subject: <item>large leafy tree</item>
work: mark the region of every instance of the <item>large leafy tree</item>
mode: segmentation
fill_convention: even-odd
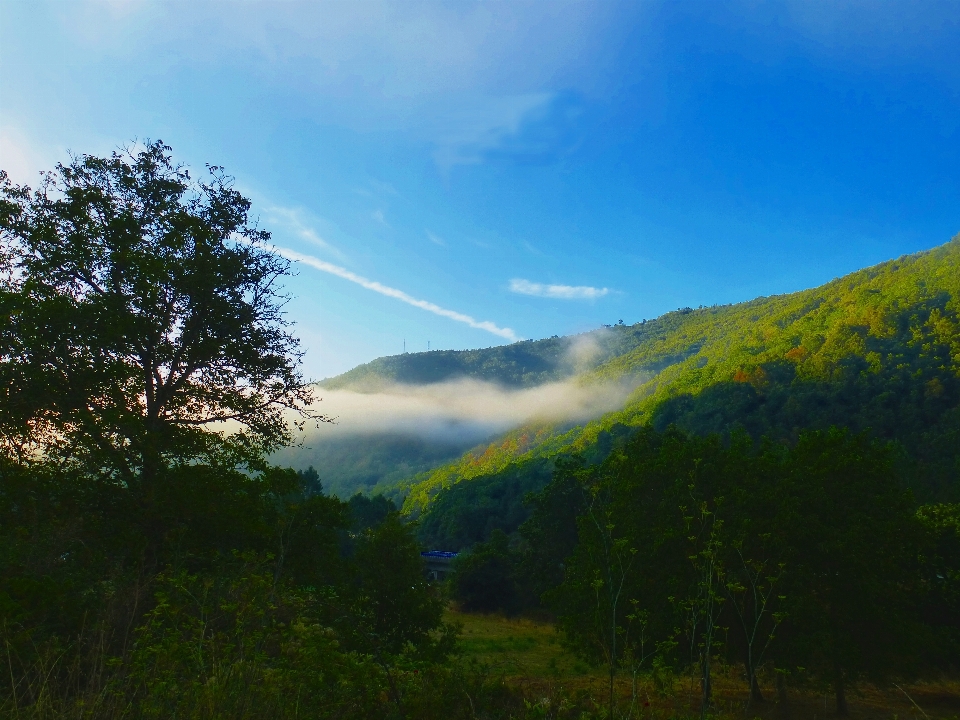
[[[250,204],[217,166],[200,182],[172,161],[169,147],[155,143],[105,158],[81,156],[45,175],[38,190],[15,186],[0,172],[0,642],[11,661],[0,683],[0,709],[19,708],[26,687],[42,687],[65,708],[85,707],[98,717],[110,714],[101,701],[118,699],[136,714],[185,711],[194,696],[229,713],[234,697],[250,710],[249,689],[263,684],[249,669],[258,667],[277,680],[278,700],[324,694],[310,683],[323,683],[350,708],[358,695],[378,700],[387,689],[400,711],[405,690],[394,665],[442,661],[452,648],[454,630],[442,624],[443,603],[426,583],[414,533],[381,503],[364,511],[349,539],[350,505],[322,494],[318,472],[269,467],[270,451],[290,441],[294,423],[327,419],[312,411],[313,394],[297,369],[301,351],[283,316],[282,286],[290,264],[268,250],[269,235],[249,219]],[[212,701],[204,688],[236,683]],[[295,678],[290,663],[313,670]],[[338,668],[367,669],[359,674],[339,674]]]
[[[159,142],[119,151],[106,158],[82,155],[44,175],[38,189],[13,185],[0,170],[0,249],[4,268],[0,294],[0,429],[8,451],[21,458],[42,457],[104,476],[127,487],[148,490],[170,468],[199,462],[257,468],[265,454],[290,440],[291,420],[325,419],[310,412],[313,395],[297,369],[301,351],[283,316],[282,278],[290,274],[289,263],[264,247],[270,236],[249,218],[250,202],[237,191],[221,167],[209,166],[206,180],[198,180],[172,160],[170,148]]]

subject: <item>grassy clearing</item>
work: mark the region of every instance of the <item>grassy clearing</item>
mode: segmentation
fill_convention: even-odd
[[[602,672],[577,659],[562,647],[560,637],[551,624],[525,618],[507,618],[497,615],[474,614],[448,610],[447,621],[462,623],[462,645],[465,657],[490,665],[511,678],[534,678],[568,680],[572,679],[603,678]]]
[[[603,669],[591,667],[564,649],[561,638],[550,624],[527,618],[506,618],[502,616],[465,613],[449,608],[446,619],[463,625],[462,642],[464,656],[490,666],[492,671],[550,697],[562,687],[570,692],[588,692],[595,698],[605,697],[606,679]],[[960,680],[946,679],[938,682],[927,682],[884,688],[864,686],[849,693],[851,718],[869,720],[960,720]],[[747,694],[740,668],[728,667],[717,672],[715,679],[716,718],[757,718],[764,720],[835,718],[831,693],[822,694],[814,688],[790,689],[788,709],[778,705],[771,677],[761,684],[766,702],[754,704],[745,714]],[[659,720],[697,714],[699,687],[690,677],[675,676],[670,690],[658,692],[649,676],[639,680],[637,688],[637,716]],[[630,702],[632,687],[628,678],[620,678],[617,691],[625,708]]]

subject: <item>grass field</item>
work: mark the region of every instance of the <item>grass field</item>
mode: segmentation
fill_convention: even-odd
[[[462,645],[464,657],[489,665],[491,671],[541,692],[548,697],[564,691],[569,693],[586,692],[597,698],[605,697],[606,677],[603,668],[592,668],[566,650],[552,625],[537,620],[458,612],[450,609],[446,620],[462,624]],[[880,688],[868,685],[851,690],[848,695],[851,717],[867,720],[960,720],[960,683],[955,678],[941,681]],[[767,702],[756,703],[745,713],[747,694],[740,668],[726,666],[717,672],[714,683],[717,718],[811,719],[835,717],[831,693],[819,693],[816,688],[790,689],[789,708],[781,707],[774,699],[776,695],[771,684],[762,686]],[[672,691],[658,693],[650,679],[645,677],[638,682],[637,717],[663,719],[687,717],[698,708],[698,684],[688,676],[672,677]],[[618,693],[624,706],[630,703],[632,688],[628,677],[618,680]]]
[[[561,646],[561,637],[550,624],[525,618],[507,618],[500,616],[456,612],[451,610],[448,614],[448,621],[462,623],[462,645],[466,657],[478,660],[499,670],[509,677],[526,678],[553,678],[565,680],[576,678],[604,678],[603,672],[577,659]]]

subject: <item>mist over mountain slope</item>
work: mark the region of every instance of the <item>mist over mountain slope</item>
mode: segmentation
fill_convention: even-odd
[[[495,476],[514,464],[575,452],[601,458],[615,442],[646,422],[660,428],[673,424],[699,434],[742,428],[754,436],[789,441],[803,428],[842,425],[901,443],[907,451],[918,493],[943,497],[960,491],[960,236],[941,247],[858,271],[819,288],[727,306],[679,310],[630,326],[618,325],[571,337],[529,341],[480,350],[415,353],[382,358],[320,383],[324,412],[339,416],[338,425],[307,437],[303,448],[286,451],[279,459],[296,467],[316,466],[328,489],[342,496],[358,491],[386,491],[405,499],[405,513],[422,514],[436,494],[465,480]]]
[[[617,352],[634,347],[645,331],[620,326],[571,337],[460,353],[420,353],[381,359],[320,385],[322,412],[337,419],[335,425],[324,425],[305,435],[301,446],[286,449],[274,455],[274,461],[299,468],[317,467],[327,491],[342,497],[396,486],[397,482],[455,459],[466,451],[516,427],[532,424],[569,428],[621,407],[639,378],[629,375],[612,380],[583,377],[583,371],[593,369]],[[422,383],[409,382],[412,377],[422,378]]]
[[[959,236],[940,248],[869,267],[815,289],[730,306],[678,311],[641,326],[645,332],[636,347],[601,364],[580,378],[581,382],[645,376],[621,408],[575,428],[530,425],[521,427],[437,470],[402,484],[406,513],[418,514],[427,509],[437,492],[453,492],[460,481],[493,476],[513,465],[567,453],[590,453],[647,422],[659,428],[672,424],[696,433],[729,432],[740,427],[754,436],[790,442],[802,429],[842,425],[902,444],[906,452],[905,469],[918,496],[955,498],[960,494],[960,240]]]
[[[381,384],[379,391],[326,390],[320,403],[324,413],[336,417],[336,424],[324,424],[307,434],[301,446],[288,448],[274,455],[275,462],[300,468],[312,466],[319,470],[326,490],[341,497],[388,488],[406,478],[455,459],[465,451],[518,426],[530,424],[571,427],[621,407],[636,381],[628,376],[617,381],[553,382],[526,388],[511,388],[495,383],[465,378],[425,384]]]

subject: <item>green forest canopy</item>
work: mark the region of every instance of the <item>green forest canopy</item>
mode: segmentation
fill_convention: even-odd
[[[426,509],[438,491],[464,480],[493,475],[514,463],[568,453],[594,453],[611,438],[648,423],[661,428],[674,424],[697,433],[722,432],[742,427],[752,435],[792,441],[802,429],[842,425],[902,444],[906,451],[911,482],[920,497],[957,498],[960,465],[960,235],[941,247],[864,269],[815,289],[728,306],[680,310],[622,330],[637,344],[577,378],[581,383],[598,383],[640,373],[650,377],[636,388],[623,409],[572,429],[529,425],[509,432],[490,445],[471,451],[454,462],[399,484],[396,491],[407,495],[404,512],[415,515]]]

